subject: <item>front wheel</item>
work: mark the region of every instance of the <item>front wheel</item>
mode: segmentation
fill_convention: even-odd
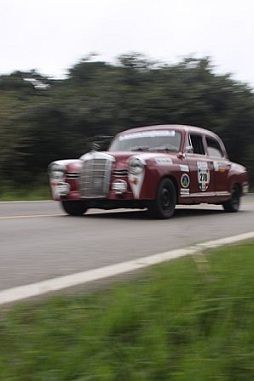
[[[166,178],[160,182],[155,201],[154,199],[148,208],[149,212],[155,217],[161,219],[167,219],[173,216],[175,209],[177,195],[176,197],[176,191],[175,187],[173,183],[170,179]]]
[[[231,191],[231,195],[230,199],[223,203],[222,205],[225,211],[228,212],[236,212],[238,211],[240,207],[241,197],[241,190],[239,186],[235,185],[232,189]]]
[[[67,214],[74,216],[81,216],[86,212],[88,208],[85,202],[80,200],[76,201],[68,201],[62,200],[61,203],[64,210]]]

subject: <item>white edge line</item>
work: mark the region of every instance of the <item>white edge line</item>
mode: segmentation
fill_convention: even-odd
[[[22,219],[40,218],[45,217],[52,217],[65,216],[65,214],[64,213],[61,213],[57,214],[44,214],[24,215],[6,216],[0,216],[0,221],[5,220]]]
[[[200,253],[204,250],[238,242],[254,238],[254,232],[250,232],[234,236],[201,243],[181,249],[173,250],[145,257],[138,258],[138,259],[90,270],[59,277],[35,283],[8,289],[0,291],[0,305],[18,301],[60,290],[103,279],[127,273],[153,265],[168,261],[185,256]]]
[[[53,202],[51,203],[55,202],[55,201],[51,199],[45,200],[41,199],[43,200],[29,200],[31,201],[27,200],[28,201],[24,200],[20,200],[6,201],[8,200],[4,201],[0,201],[0,205],[3,204],[12,204],[29,203],[44,203]]]

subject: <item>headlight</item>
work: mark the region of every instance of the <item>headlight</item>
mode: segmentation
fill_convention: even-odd
[[[140,159],[136,157],[132,157],[129,161],[129,172],[132,174],[137,175],[141,173],[144,169],[144,164]]]
[[[48,170],[50,178],[57,180],[61,180],[63,178],[64,172],[64,167],[62,165],[55,163],[53,163],[49,165],[49,170]]]

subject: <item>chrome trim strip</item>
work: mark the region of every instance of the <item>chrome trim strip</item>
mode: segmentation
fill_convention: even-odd
[[[66,178],[71,179],[76,179],[80,177],[80,173],[66,173]]]
[[[226,196],[230,196],[230,193],[226,191],[221,191],[217,192],[202,192],[186,194],[180,194],[181,197],[211,197]]]
[[[115,169],[112,173],[113,176],[118,177],[127,177],[128,175],[128,169]]]

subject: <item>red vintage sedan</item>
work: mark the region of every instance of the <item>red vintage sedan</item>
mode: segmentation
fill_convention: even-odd
[[[119,208],[147,208],[152,215],[158,218],[170,218],[174,213],[176,204],[183,204],[187,205],[205,203],[222,205],[226,212],[238,212],[241,198],[248,190],[248,177],[246,167],[229,161],[224,145],[219,137],[210,131],[196,127],[180,125],[158,125],[131,129],[117,135],[106,152],[92,151],[83,155],[80,159],[55,161],[49,165],[49,175],[52,194],[54,200],[60,201],[66,213],[77,216],[82,215],[90,208],[112,209]]]

